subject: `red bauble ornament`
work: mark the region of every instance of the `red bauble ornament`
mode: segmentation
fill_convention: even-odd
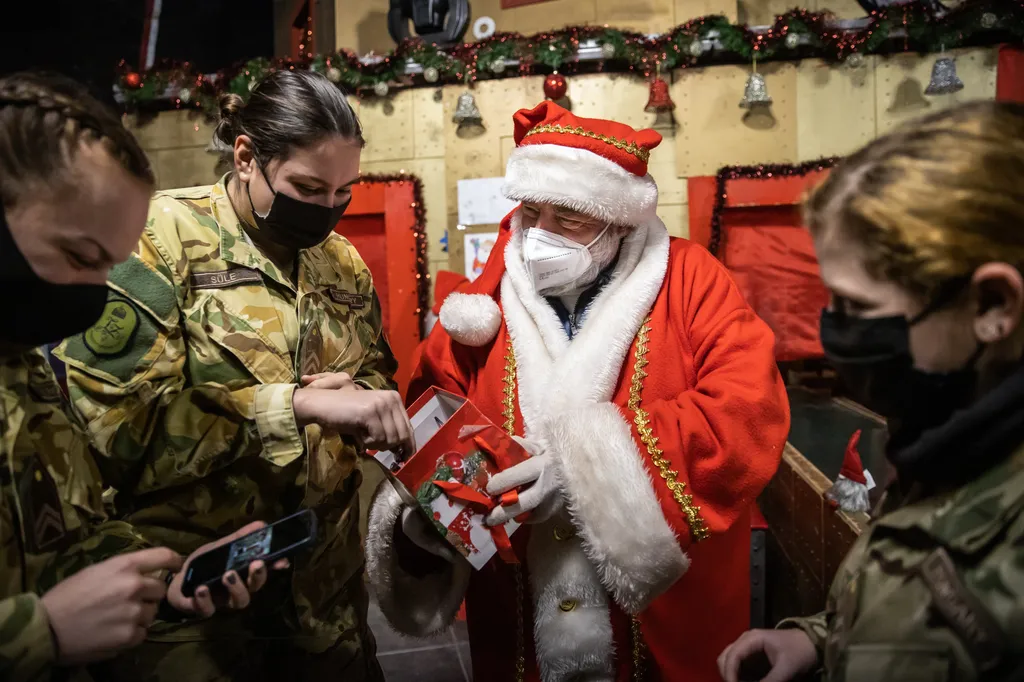
[[[445,465],[451,468],[455,479],[461,480],[464,472],[464,459],[460,454],[452,452],[445,455],[443,460]]]
[[[124,79],[126,85],[131,88],[138,88],[141,84],[141,75],[137,72],[129,72]]]
[[[567,81],[563,76],[557,73],[553,73],[545,79],[543,88],[546,98],[553,100],[559,100],[566,96],[567,88]]]

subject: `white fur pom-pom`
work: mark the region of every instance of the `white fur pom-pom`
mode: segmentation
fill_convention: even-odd
[[[439,322],[453,340],[463,345],[477,347],[485,345],[495,338],[501,323],[501,312],[493,298],[484,294],[465,294],[456,292],[447,297],[440,309]]]

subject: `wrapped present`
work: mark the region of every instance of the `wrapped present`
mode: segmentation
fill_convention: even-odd
[[[402,463],[389,451],[376,453],[375,459],[390,472],[392,483],[406,502],[420,509],[444,538],[479,571],[497,552],[505,562],[516,563],[508,537],[520,526],[516,520],[489,529],[483,521],[488,513],[500,504],[511,504],[517,500],[517,492],[511,491],[497,500],[487,495],[486,486],[493,475],[527,459],[529,455],[512,437],[481,414],[477,408],[464,398],[437,388],[431,388],[408,409],[418,449],[415,454]]]

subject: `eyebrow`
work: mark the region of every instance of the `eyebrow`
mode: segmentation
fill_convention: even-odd
[[[289,178],[293,181],[306,181],[312,184],[326,185],[327,183],[318,177],[300,172],[289,173]],[[359,179],[358,176],[341,186],[342,189],[350,187],[356,183]]]

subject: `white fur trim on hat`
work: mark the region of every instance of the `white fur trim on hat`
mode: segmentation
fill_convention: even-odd
[[[503,192],[510,200],[557,204],[617,225],[632,226],[647,222],[655,216],[658,199],[657,185],[650,174],[640,178],[617,164],[590,151],[551,144],[538,144],[519,147],[512,151],[506,170]]]
[[[493,298],[485,294],[466,294],[457,292],[449,295],[440,308],[439,322],[453,340],[465,346],[476,347],[485,345],[495,338],[501,323],[501,312]]]

